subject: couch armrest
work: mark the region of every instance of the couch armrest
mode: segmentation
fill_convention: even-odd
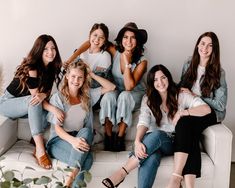
[[[12,120],[3,116],[0,115],[0,156],[6,151],[16,142],[17,138],[17,120]]]
[[[232,149],[232,138],[233,136],[231,131],[223,124],[218,124],[208,127],[203,133],[202,143],[206,153],[207,153],[213,162],[215,166],[213,186],[215,188],[229,188],[230,176],[231,159]]]

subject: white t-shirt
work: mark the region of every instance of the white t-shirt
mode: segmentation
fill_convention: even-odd
[[[84,120],[86,117],[87,112],[82,108],[81,104],[76,104],[78,105],[71,105],[69,109],[66,114],[65,121],[64,119],[63,127],[66,132],[77,131],[84,127]],[[79,118],[77,118],[78,116],[79,114]]]
[[[192,92],[196,94],[197,95],[201,96],[201,85],[200,87],[202,77],[205,73],[205,67],[198,65],[197,74],[197,79],[192,88]]]
[[[142,125],[148,128],[148,131],[146,132],[151,132],[157,129],[167,132],[174,132],[175,127],[172,123],[172,121],[169,117],[168,119],[167,113],[162,110],[162,119],[159,126],[156,125],[156,120],[150,108],[148,107],[147,102],[147,96],[145,95],[142,100],[140,111],[139,120],[137,126],[137,127],[141,125]],[[195,107],[200,105],[207,104],[199,97],[195,97],[190,94],[181,92],[179,95],[178,102],[178,109],[184,110],[185,109]]]
[[[111,58],[110,54],[106,51],[102,51],[97,53],[90,53],[88,48],[88,50],[84,52],[80,55],[80,58],[84,60],[90,67],[92,71],[95,71],[97,67],[101,67],[107,69],[111,64]]]

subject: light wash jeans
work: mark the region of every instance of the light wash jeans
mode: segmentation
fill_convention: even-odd
[[[47,146],[47,150],[49,155],[53,158],[55,158],[67,164],[72,167],[81,169],[79,171],[88,170],[92,167],[93,160],[91,152],[81,152],[74,149],[71,144],[57,136],[48,141]],[[84,127],[86,128],[83,128],[78,131],[69,132],[70,135],[76,137],[81,137],[85,139],[90,146],[92,144],[93,136],[92,129]],[[74,188],[78,188],[78,186],[76,185],[79,180],[83,180],[84,178],[83,174],[79,173],[75,178],[75,180],[72,186]]]
[[[43,133],[43,132],[47,125],[46,117],[47,111],[43,110],[42,104],[34,105],[30,105],[30,101],[32,97],[31,95],[20,97],[16,97],[12,95],[6,90],[3,96],[0,97],[0,114],[1,114],[9,118],[15,119],[23,117],[28,118],[29,123],[32,136],[37,135]]]
[[[138,172],[138,188],[152,188],[152,186],[154,182],[156,176],[157,170],[160,164],[161,157],[165,155],[172,155],[174,151],[173,142],[173,136],[170,134],[160,130],[157,130],[150,133],[147,133],[144,137],[142,141],[146,148],[146,152],[149,156],[145,159],[140,159],[140,164]],[[131,156],[135,153],[131,153],[130,156]]]

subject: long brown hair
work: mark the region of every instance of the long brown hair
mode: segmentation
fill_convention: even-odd
[[[221,65],[220,60],[220,52],[219,41],[215,33],[211,32],[205,32],[199,37],[195,46],[192,58],[191,63],[187,71],[183,76],[181,83],[180,82],[181,87],[185,87],[191,89],[197,78],[197,69],[200,62],[200,56],[198,52],[198,45],[203,37],[210,37],[212,41],[212,52],[205,69],[205,74],[201,83],[201,92],[203,97],[209,97],[211,93],[212,92],[219,87],[220,87]]]
[[[90,99],[89,90],[90,88],[91,78],[89,74],[90,70],[87,64],[86,64],[80,59],[76,59],[76,60],[69,64],[66,70],[66,75],[68,75],[71,71],[73,69],[78,69],[84,72],[84,82],[77,96],[81,100],[81,104],[84,110],[89,111]],[[68,85],[68,79],[64,76],[61,88],[61,92],[65,98],[65,101],[69,103],[70,103],[69,99],[70,95]]]
[[[147,104],[151,110],[156,120],[157,126],[160,126],[160,124],[162,117],[162,113],[160,107],[162,103],[162,99],[158,91],[155,89],[154,84],[155,73],[158,71],[162,71],[165,76],[167,77],[169,84],[167,90],[167,96],[166,105],[169,111],[168,115],[172,120],[178,108],[178,103],[177,99],[178,97],[179,89],[173,79],[170,72],[169,71],[166,67],[160,64],[152,67],[148,73],[147,78],[147,98],[148,96]]]
[[[56,83],[58,88],[58,86],[61,80],[60,77],[60,70],[62,65],[62,61],[60,55],[56,42],[53,37],[49,35],[43,34],[36,39],[33,46],[28,55],[26,58],[24,58],[21,64],[17,69],[15,74],[15,78],[19,78],[20,82],[20,84],[22,87],[22,91],[25,89],[27,80],[28,80],[29,76],[29,71],[32,70],[36,70],[37,72],[37,76],[39,80],[39,84],[38,88],[40,92],[48,92],[52,87],[54,80]],[[46,44],[50,41],[52,41],[55,47],[56,53],[56,55],[53,61],[49,63],[47,67],[45,67],[42,58],[43,52],[45,48]],[[47,84],[48,88],[45,88]]]

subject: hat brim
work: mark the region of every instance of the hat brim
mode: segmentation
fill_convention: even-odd
[[[148,36],[147,31],[143,29],[137,29],[129,27],[123,27],[119,32],[115,40],[116,41],[121,40],[121,36],[122,38],[123,36],[126,31],[131,31],[135,33],[135,34],[139,36],[137,36],[139,40],[139,41],[141,44],[145,44],[147,42]]]

